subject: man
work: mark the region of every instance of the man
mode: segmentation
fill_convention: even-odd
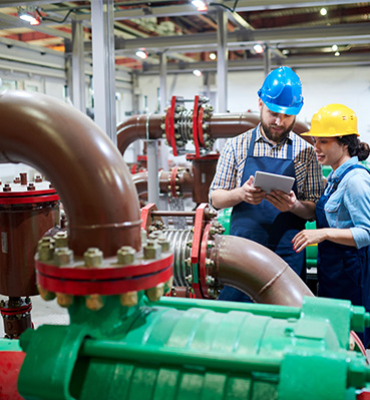
[[[324,185],[321,167],[317,160],[312,146],[291,131],[295,122],[295,117],[300,111],[303,105],[302,87],[299,77],[288,67],[281,67],[270,72],[259,91],[260,124],[254,129],[228,140],[219,159],[215,176],[210,188],[210,201],[216,209],[233,207],[230,234],[255,241],[269,248],[285,260],[296,273],[305,279],[305,253],[296,253],[293,249],[291,242],[296,233],[304,229],[306,220],[315,217],[315,207],[324,189]],[[295,177],[295,182],[292,191],[288,194],[277,190],[268,194],[258,187],[254,187],[254,177],[256,170]],[[242,301],[250,301],[249,297],[234,288],[225,286],[220,295],[219,300]]]

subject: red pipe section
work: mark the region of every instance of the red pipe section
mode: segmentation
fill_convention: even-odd
[[[90,247],[98,247],[106,257],[114,255],[121,246],[130,245],[137,250],[141,249],[140,228],[140,213],[138,200],[129,171],[116,147],[91,119],[76,109],[60,101],[41,94],[25,92],[10,91],[0,94],[0,118],[1,124],[0,149],[10,162],[28,164],[45,174],[59,193],[69,221],[69,245],[76,255],[80,256]]]
[[[234,287],[249,295],[256,303],[273,304],[298,307],[302,305],[303,296],[314,296],[309,289],[296,273],[290,268],[286,262],[266,247],[250,240],[238,237],[223,235],[215,235],[215,247],[211,250],[210,257],[214,262],[214,272],[210,274],[215,277],[217,276],[222,284]]]

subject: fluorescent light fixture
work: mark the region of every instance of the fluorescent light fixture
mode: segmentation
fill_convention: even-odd
[[[197,77],[203,76],[202,75],[202,71],[201,71],[197,69],[195,69],[194,71],[193,69],[193,74]]]
[[[321,8],[320,13],[322,16],[328,15],[327,14],[327,9],[325,8]]]
[[[333,51],[337,51],[338,50],[338,46],[337,45],[333,45],[332,48]]]
[[[208,9],[208,7],[206,1],[200,0],[192,0],[191,3],[196,7],[198,11],[207,11]]]
[[[264,52],[264,48],[260,43],[259,45],[258,43],[254,45],[253,48],[255,52],[255,53],[260,54]]]
[[[19,7],[18,12],[18,17],[23,20],[27,22],[31,25],[39,25],[41,22],[40,17],[36,12],[34,7],[30,6],[25,8]]]
[[[217,57],[215,53],[211,53],[210,52],[209,57],[211,60],[215,60]]]
[[[148,53],[144,50],[146,49],[141,49],[137,50],[135,54],[136,54],[136,56],[143,60],[148,58]]]
[[[335,56],[340,56],[340,52],[338,51],[336,51],[335,54]]]
[[[285,55],[289,54],[289,50],[287,49],[283,49],[282,52],[283,55]]]

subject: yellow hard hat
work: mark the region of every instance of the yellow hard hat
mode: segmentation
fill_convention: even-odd
[[[310,131],[300,135],[302,136],[325,137],[336,137],[355,134],[355,135],[359,136],[357,125],[357,117],[353,110],[341,104],[330,104],[324,107],[323,107],[316,113],[314,115],[311,122],[311,127]]]

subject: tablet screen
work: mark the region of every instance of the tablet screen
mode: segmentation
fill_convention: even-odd
[[[263,172],[261,171],[256,171],[254,185],[255,187],[259,187],[268,193],[273,190],[280,190],[286,193],[290,192],[293,186],[295,179],[293,177],[276,174]]]

